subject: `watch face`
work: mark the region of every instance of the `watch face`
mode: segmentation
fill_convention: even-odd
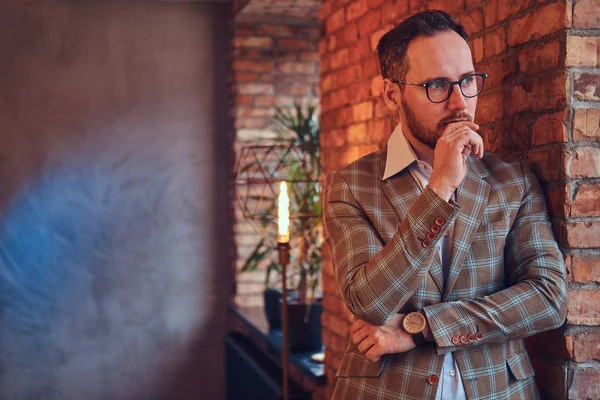
[[[425,326],[425,319],[423,315],[416,312],[414,312],[409,314],[404,318],[403,322],[403,326],[405,330],[409,333],[413,334],[418,333],[424,330]]]

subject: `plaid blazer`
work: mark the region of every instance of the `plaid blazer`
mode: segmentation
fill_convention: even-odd
[[[329,173],[324,199],[324,220],[338,287],[347,307],[358,318],[375,325],[386,324],[395,314],[424,309],[436,342],[425,344],[405,353],[388,355],[371,364],[351,342],[338,370],[334,399],[434,399],[437,388],[434,374],[439,377],[445,352],[453,351],[468,399],[539,399],[534,382],[534,372],[522,338],[562,325],[566,316],[566,273],[562,256],[554,239],[540,184],[524,162],[505,163],[489,152],[480,160],[469,156],[466,176],[456,193],[456,202],[446,202],[427,187],[423,190],[407,168],[386,180],[382,180],[386,157],[386,149],[366,156],[341,170]],[[448,277],[445,282],[437,246],[440,239],[452,224],[454,228]],[[429,243],[426,235],[440,227],[439,233]]]

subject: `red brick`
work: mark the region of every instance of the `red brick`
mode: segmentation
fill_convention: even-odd
[[[561,108],[566,106],[568,102],[566,92],[566,72],[560,70],[551,75],[547,75],[531,77],[525,77],[520,84],[514,84],[510,86],[510,95],[508,105],[510,115],[523,111],[528,110],[532,111]]]
[[[320,5],[318,13],[318,17],[319,21],[323,21],[332,13],[335,8],[334,7],[334,1],[327,1],[323,0]]]
[[[276,103],[276,98],[273,96],[256,96],[255,99],[255,105],[259,107],[271,107],[275,105]]]
[[[581,183],[577,186],[577,190],[571,204],[571,210],[570,217],[587,217],[600,216],[600,185],[596,184]]]
[[[516,57],[503,57],[502,59],[480,64],[475,68],[480,72],[488,73],[488,78],[486,79],[484,91],[501,85],[515,73],[516,69]]]
[[[452,15],[455,15],[465,8],[465,0],[430,0],[427,4],[428,9],[436,9],[444,11]]]
[[[553,143],[562,143],[568,141],[566,124],[568,120],[569,112],[570,111],[565,110],[554,113],[542,115],[538,117],[533,126],[532,137],[532,146],[538,146]]]
[[[302,52],[300,53],[299,54],[299,60],[302,61],[307,61],[318,62],[319,60],[319,56],[317,52]]]
[[[574,371],[572,384],[569,389],[569,399],[574,399],[591,400],[598,399],[598,395],[600,392],[600,370],[596,368],[576,368]]]
[[[326,324],[324,324],[329,330],[339,336],[345,337],[349,337],[349,331],[350,325],[345,319],[341,318],[336,314],[334,314],[327,312],[323,312],[325,315]]]
[[[388,118],[382,119],[368,121],[367,126],[367,132],[370,143],[379,147],[386,144],[388,138],[392,131],[391,122],[392,121]]]
[[[573,278],[575,282],[581,283],[600,282],[600,256],[592,254],[587,255],[573,255],[571,258],[571,266]]]
[[[344,8],[340,8],[335,12],[328,17],[325,21],[325,30],[326,34],[332,33],[340,29],[344,26],[346,21],[345,18],[345,12]]]
[[[591,248],[600,247],[600,222],[596,221],[590,221],[586,222],[577,222],[565,224],[565,232],[566,244],[571,248]]]
[[[600,140],[600,109],[577,109],[574,111],[573,128],[573,139],[581,141],[596,141]]]
[[[501,26],[490,32],[484,35],[484,57],[489,58],[502,53],[506,50],[506,29]]]
[[[367,0],[368,7],[371,8],[369,9],[375,8],[379,6],[383,3],[389,0]]]
[[[586,66],[593,67],[599,65],[600,39],[599,37],[584,37],[568,35],[567,37],[566,54],[566,58],[565,62],[566,66]]]
[[[291,74],[295,75],[300,74],[314,74],[317,72],[314,63],[298,62],[284,62],[278,65],[278,69],[280,73],[287,74]]]
[[[236,83],[257,82],[258,80],[258,74],[254,73],[240,72],[236,72],[234,75],[234,80]]]
[[[368,37],[368,34],[374,31],[380,27],[381,23],[381,9],[375,10],[369,12],[361,18],[358,22],[359,33],[360,37]]]
[[[543,7],[538,10],[510,23],[508,31],[508,44],[512,46],[540,38],[544,36],[570,26],[570,15],[568,11],[570,5],[561,1],[549,4]]]
[[[274,64],[272,61],[257,61],[239,60],[240,59],[233,61],[233,67],[234,71],[263,72],[269,72],[273,70]]]
[[[574,98],[581,101],[600,101],[600,74],[596,73],[573,73],[573,88]]]
[[[389,116],[393,114],[392,113],[387,107],[384,102],[384,100],[380,97],[376,99],[375,103],[374,118],[391,117]]]
[[[600,360],[600,330],[595,330],[590,332],[586,332],[575,336],[574,339],[574,357],[575,361],[580,362],[584,362],[591,359]]]
[[[274,95],[274,87],[272,84],[254,83],[245,83],[237,85],[238,93],[244,95],[259,95],[257,94],[266,95]]]
[[[349,22],[353,21],[359,18],[368,12],[369,8],[368,3],[367,5],[367,0],[353,0],[347,8],[346,15],[346,20]]]
[[[346,137],[348,145],[359,145],[368,143],[367,130],[367,126],[365,122],[348,126],[346,129]]]
[[[576,29],[600,29],[600,0],[580,0],[575,2],[573,14],[573,24]]]
[[[358,79],[360,71],[360,66],[356,65],[351,65],[341,69],[336,72],[337,76],[338,87],[346,86],[352,83]]]
[[[469,10],[472,7],[479,5],[485,2],[483,1],[485,0],[466,0],[466,6]]]
[[[337,69],[348,65],[349,63],[349,57],[350,49],[346,48],[342,49],[335,52],[331,55],[331,68],[333,69]]]
[[[468,34],[471,35],[478,33],[483,29],[483,13],[480,8],[476,8],[471,10],[468,14],[461,16],[458,20],[463,26]]]
[[[350,100],[354,103],[361,102],[371,98],[371,91],[370,84],[368,80],[362,80],[362,79],[350,85],[348,88],[347,98],[346,101]]]
[[[529,8],[534,4],[534,0],[512,0],[508,1],[488,1],[485,8],[485,24],[489,27],[503,21],[509,17]]]
[[[591,147],[581,147],[572,149],[567,160],[567,176],[572,178],[581,177],[579,178],[600,177],[600,149]]]
[[[335,34],[336,42],[336,47],[346,47],[351,45],[355,43],[358,39],[358,27],[356,23],[348,24],[342,29]]]
[[[590,289],[569,289],[568,311],[567,322],[576,325],[600,325],[600,302],[597,301],[600,296],[600,290]]]
[[[374,76],[380,76],[380,71],[381,71],[378,59],[375,57],[370,57],[361,62],[360,69],[361,79],[366,80],[370,79]]]
[[[399,17],[404,15],[408,12],[409,6],[409,1],[403,0],[387,0],[383,5],[381,9],[382,11],[382,22],[386,24],[392,23],[394,25],[400,22]]]
[[[378,97],[382,95],[383,85],[383,80],[381,76],[375,76],[371,79],[370,92],[371,96],[376,96]]]
[[[239,105],[252,105],[254,101],[254,96],[245,96],[240,95],[236,96],[236,104]]]
[[[531,75],[536,74],[543,71],[555,69],[559,66],[559,62],[560,44],[558,39],[551,42],[527,46],[523,50],[519,52],[518,59],[520,70],[526,74]]]
[[[477,37],[470,42],[470,46],[473,57],[474,63],[478,63],[483,60],[484,54],[484,38],[482,37]]]
[[[315,42],[311,40],[287,38],[286,38],[284,39],[279,39],[277,42],[277,47],[285,49],[298,49],[302,50],[313,49],[315,48]]]
[[[287,25],[280,25],[262,24],[255,28],[258,33],[265,36],[272,37],[293,37],[295,34],[294,27]]]
[[[530,151],[527,156],[529,165],[540,181],[547,182],[556,181],[562,178],[563,162],[561,152],[555,149],[548,149],[550,150],[538,151]]]
[[[352,107],[353,121],[356,122],[361,122],[369,120],[373,117],[373,101],[367,101],[362,103],[356,104]]]
[[[234,40],[234,47],[256,47],[263,48],[267,49],[272,47],[273,43],[273,39],[269,37],[260,37],[253,36],[249,37],[236,37]]]
[[[476,118],[477,123],[480,124],[490,122],[503,117],[503,92],[496,90],[492,91],[488,90],[481,93],[478,98]]]

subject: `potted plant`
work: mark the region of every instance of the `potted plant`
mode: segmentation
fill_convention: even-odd
[[[277,146],[284,146],[274,150],[288,152],[272,165],[263,158],[254,157],[256,163],[262,163],[261,169],[279,168],[284,164],[284,177],[290,188],[290,198],[293,208],[290,240],[291,254],[288,280],[290,289],[288,312],[290,329],[290,348],[298,350],[320,350],[320,324],[321,306],[318,294],[321,270],[322,218],[322,209],[320,201],[320,183],[321,169],[319,159],[319,137],[320,129],[315,107],[309,106],[305,110],[297,103],[292,110],[276,109],[276,119],[284,129],[294,135],[291,140],[281,137]],[[280,313],[280,293],[277,287],[280,282],[280,267],[278,263],[276,242],[271,236],[276,232],[275,221],[277,192],[258,195],[261,206],[254,214],[254,219],[261,230],[268,233],[263,235],[241,269],[241,273],[261,268],[265,268],[265,311],[271,328],[281,328]],[[291,152],[295,153],[293,157],[284,157]],[[268,149],[261,149],[265,154],[272,150]]]

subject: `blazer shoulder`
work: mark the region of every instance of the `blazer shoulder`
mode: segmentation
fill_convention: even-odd
[[[501,159],[495,154],[490,152],[486,152],[481,160],[487,175],[490,175],[500,182],[519,180],[528,175],[528,167],[525,161],[519,159],[507,161]]]
[[[368,176],[381,179],[383,175],[383,167],[385,163],[386,153],[386,149],[382,149],[368,154],[356,160],[344,167],[334,172],[336,172],[344,178],[348,182],[354,181],[361,176]]]

